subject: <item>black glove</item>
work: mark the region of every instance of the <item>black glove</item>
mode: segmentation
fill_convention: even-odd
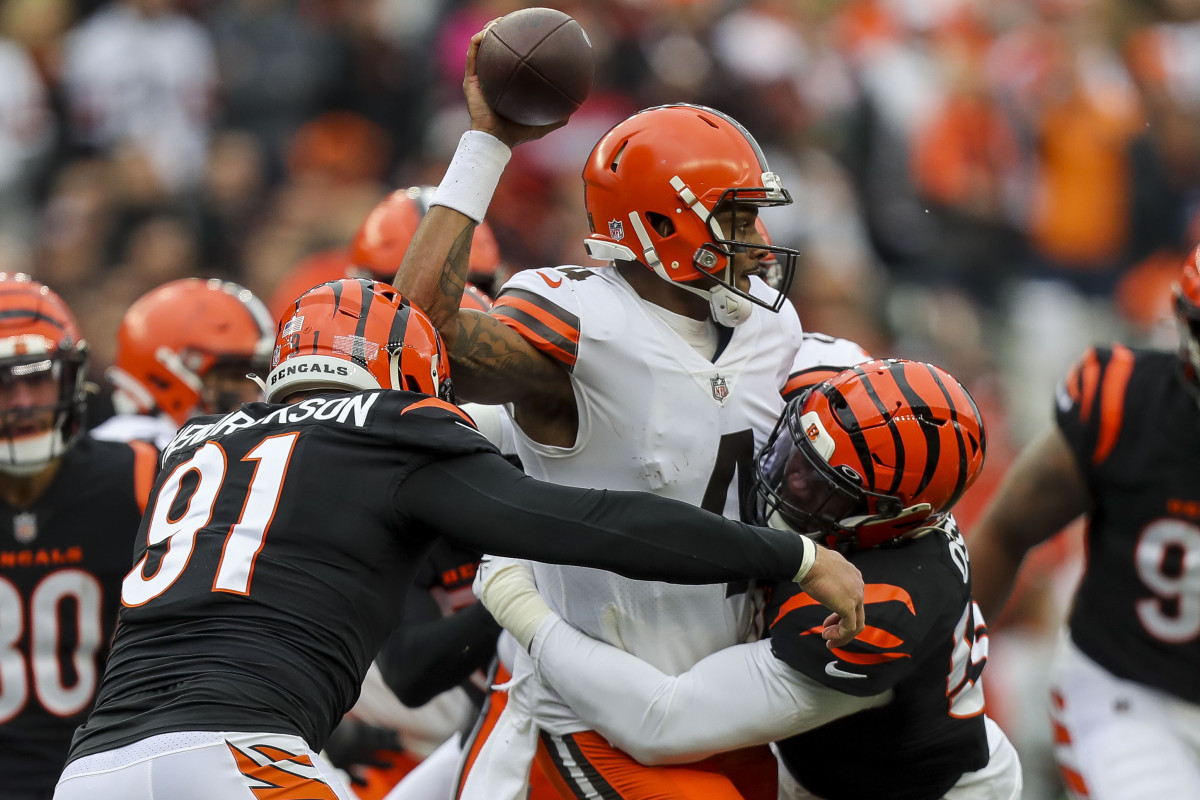
[[[397,752],[402,750],[397,731],[392,729],[377,727],[346,716],[330,735],[324,747],[325,759],[334,766],[346,772],[353,784],[361,786],[367,783],[362,771],[366,767],[388,768],[392,765],[378,751],[390,751]]]

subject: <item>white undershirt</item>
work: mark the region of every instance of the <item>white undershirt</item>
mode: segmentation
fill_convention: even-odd
[[[699,320],[675,313],[653,303],[647,303],[648,307],[688,344],[707,360],[711,362],[715,355],[718,342],[718,334],[716,324],[711,318]]]

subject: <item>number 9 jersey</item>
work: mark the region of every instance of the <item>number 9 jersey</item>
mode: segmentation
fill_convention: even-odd
[[[1115,676],[1159,689],[1193,703],[1200,703],[1200,539],[1200,421],[1195,398],[1186,388],[1175,353],[1132,349],[1119,345],[1087,351],[1056,392],[1056,420],[1074,455],[1094,505],[1087,530],[1088,563],[1068,622],[1072,639],[1085,654]]]

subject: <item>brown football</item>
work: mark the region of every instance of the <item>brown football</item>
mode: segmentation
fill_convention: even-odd
[[[489,28],[480,44],[477,60],[477,73],[485,99],[496,113],[512,121],[526,125],[545,125],[568,118],[587,98],[594,80],[595,64],[591,43],[582,27],[569,14],[553,9],[536,7],[519,10],[502,17]]]

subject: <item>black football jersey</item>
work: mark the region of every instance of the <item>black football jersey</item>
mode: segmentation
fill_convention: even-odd
[[[849,695],[868,696],[891,690],[895,695],[887,705],[848,716],[778,743],[781,758],[794,777],[808,790],[827,800],[858,800],[883,796],[897,800],[930,800],[941,797],[966,772],[982,769],[988,762],[981,676],[986,658],[986,629],[971,596],[971,578],[966,547],[952,520],[944,522],[942,529],[897,546],[859,552],[848,556],[862,574],[865,585],[866,628],[862,634],[848,646],[830,651],[820,634],[828,611],[796,586],[783,584],[776,589],[767,612],[774,655],[811,679]],[[862,768],[866,757],[871,769]]]
[[[139,533],[134,567],[122,585],[119,625],[95,709],[74,739],[70,758],[120,747],[156,734],[188,730],[235,730],[295,734],[316,750],[355,701],[370,662],[400,619],[413,576],[439,534],[471,548],[524,558],[621,570],[630,577],[711,583],[758,576],[784,580],[803,561],[799,539],[723,518],[679,502],[634,492],[608,492],[536,482],[505,461],[460,409],[437,399],[407,392],[378,390],[305,399],[293,405],[248,404],[222,418],[208,417],[186,425],[167,448]]]
[[[121,582],[130,566],[144,499],[154,475],[157,454],[150,445],[97,441],[85,435],[67,452],[56,476],[42,496],[28,508],[16,509],[0,499],[0,795],[50,796],[64,765],[74,729],[85,720],[95,696],[116,621]]]
[[[1117,677],[1152,686],[1194,703],[1200,703],[1200,517],[1200,414],[1195,397],[1185,387],[1178,357],[1172,352],[1133,349],[1117,345],[1088,351],[1068,375],[1057,394],[1057,423],[1074,454],[1094,505],[1086,526],[1087,564],[1069,619],[1070,635],[1083,652]]]
[[[186,425],[164,452],[163,461],[139,535],[135,566],[124,586],[119,628],[94,713],[77,734],[72,757],[119,747],[150,735],[177,730],[241,730],[299,734],[316,750],[355,700],[370,662],[400,618],[414,572],[433,542],[432,534],[402,526],[392,498],[398,484],[414,470],[434,460],[495,450],[457,409],[433,399],[405,392],[378,391],[310,398],[290,406],[251,403],[222,418],[200,418]]]

